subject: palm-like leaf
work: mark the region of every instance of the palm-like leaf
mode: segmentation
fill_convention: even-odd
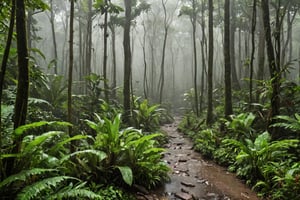
[[[34,176],[42,175],[48,173],[54,172],[57,170],[52,169],[34,168],[29,170],[24,170],[16,174],[12,175],[5,179],[0,183],[0,188],[4,188],[2,187],[7,186],[17,181],[21,181],[25,182],[26,181],[30,178]]]
[[[17,199],[24,200],[26,200],[37,199],[40,194],[41,193],[45,190],[47,190],[47,189],[51,191],[53,188],[57,188],[63,181],[70,180],[74,180],[79,181],[76,178],[67,176],[57,176],[55,177],[47,178],[37,182],[31,185],[26,186],[17,196]]]

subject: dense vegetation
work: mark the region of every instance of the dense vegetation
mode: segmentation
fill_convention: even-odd
[[[153,188],[168,180],[168,167],[161,159],[164,150],[161,146],[167,139],[160,131],[161,124],[172,121],[171,112],[184,115],[180,130],[191,136],[195,143],[195,149],[234,172],[262,196],[269,199],[299,199],[300,177],[299,139],[300,125],[299,107],[300,99],[299,75],[300,71],[299,0],[282,1],[278,0],[226,0],[222,1],[204,0],[165,0],[157,1],[135,0],[0,0],[0,58],[1,62],[0,81],[1,118],[0,123],[0,197],[5,199],[134,199],[129,191],[136,187]]]
[[[299,153],[300,137],[299,133],[300,129],[300,120],[297,107],[281,106],[281,112],[285,114],[276,116],[276,123],[270,126],[279,128],[279,134],[274,139],[268,130],[267,123],[270,107],[269,103],[261,104],[256,103],[250,111],[247,104],[241,104],[234,108],[234,113],[239,113],[226,118],[218,118],[213,125],[208,126],[204,123],[203,116],[199,118],[195,116],[195,112],[188,112],[183,119],[179,127],[179,129],[188,135],[193,138],[195,150],[201,152],[204,157],[208,159],[212,159],[219,164],[228,167],[229,171],[234,172],[258,193],[262,197],[268,199],[299,199],[299,194],[300,160]],[[216,110],[215,115],[221,117],[223,110],[223,106],[215,101]],[[299,86],[293,85],[293,87],[282,87],[282,91],[299,91]],[[233,96],[240,102],[244,102],[242,91]],[[300,101],[300,96],[296,93],[290,100],[293,104]]]

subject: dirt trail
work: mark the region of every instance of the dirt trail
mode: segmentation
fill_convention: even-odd
[[[255,193],[251,190],[231,173],[227,172],[227,170],[213,163],[204,160],[199,153],[195,152],[192,148],[193,145],[191,140],[177,131],[178,120],[172,124],[166,125],[162,128],[169,135],[169,142],[166,146],[167,150],[164,157],[165,162],[167,162],[172,170],[170,174],[171,181],[157,191],[155,191],[157,197],[147,198],[145,199],[175,200],[179,199],[188,200],[192,199],[207,200],[243,200],[247,199],[256,200],[258,199]]]

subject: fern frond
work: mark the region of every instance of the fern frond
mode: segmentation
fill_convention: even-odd
[[[89,149],[87,150],[77,151],[71,154],[67,155],[62,158],[60,162],[62,163],[68,160],[72,157],[76,155],[80,155],[91,154],[96,155],[98,157],[99,161],[101,161],[107,157],[107,154],[105,152],[97,150]]]
[[[2,188],[4,186],[10,185],[12,183],[18,181],[25,181],[30,177],[38,175],[45,174],[51,172],[57,171],[58,170],[52,169],[35,168],[28,170],[24,170],[17,174],[12,175],[8,177],[0,183],[0,188]]]
[[[54,153],[52,152],[56,152],[56,151],[61,149],[61,147],[62,147],[66,144],[71,142],[71,141],[84,139],[88,138],[88,136],[82,135],[78,135],[71,137],[64,140],[60,142],[50,149],[49,152]]]
[[[101,200],[104,198],[99,195],[89,190],[85,189],[80,189],[75,188],[62,192],[60,192],[56,194],[51,196],[49,199],[49,200],[60,199],[65,199],[74,198],[78,199],[79,198],[92,200],[94,199]]]
[[[52,137],[60,134],[62,134],[65,132],[57,131],[49,131],[51,132],[47,132],[39,136],[35,137],[32,141],[27,144],[23,150],[23,153],[33,152],[31,151],[35,149],[35,147],[36,147],[42,144],[43,142]]]
[[[26,200],[37,199],[38,195],[43,191],[47,189],[53,190],[52,189],[52,188],[56,188],[60,185],[59,184],[66,180],[78,180],[76,181],[80,180],[73,177],[65,176],[57,176],[55,177],[47,178],[28,186],[23,189],[22,190],[17,196],[17,199],[24,200]]]
[[[46,121],[38,121],[40,122],[36,122],[28,124],[21,126],[20,126],[16,129],[15,129],[14,133],[16,136],[20,136],[21,135],[26,131],[40,127],[47,125],[54,125],[66,127],[67,126],[73,126],[70,123],[66,122],[62,122],[54,121],[50,122]]]

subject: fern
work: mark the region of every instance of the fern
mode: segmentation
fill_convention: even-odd
[[[58,151],[59,150],[66,144],[71,142],[71,141],[84,139],[88,138],[88,136],[82,135],[77,135],[75,136],[74,136],[70,138],[68,138],[58,143],[49,150],[49,152],[53,153]]]
[[[52,172],[54,172],[57,170],[52,169],[34,168],[29,170],[24,170],[17,174],[12,175],[8,177],[0,183],[0,189],[5,186],[7,186],[17,181],[22,181],[24,182],[30,178],[30,177],[35,176]]]
[[[279,122],[272,125],[272,127],[282,127],[286,129],[288,129],[295,132],[299,132],[300,130],[300,115],[299,115],[296,113],[294,118],[287,116],[284,115],[276,116],[275,119],[283,120],[285,122]]]
[[[89,190],[85,189],[81,189],[73,188],[73,189],[62,192],[60,192],[48,198],[49,200],[60,199],[64,199],[75,198],[77,199],[81,197],[81,198],[86,199],[92,200],[93,199],[101,200],[103,199],[100,195],[96,194],[93,192]]]
[[[66,122],[62,122],[54,121],[50,122],[46,121],[38,121],[40,122],[36,122],[28,124],[21,126],[16,129],[15,129],[14,133],[16,136],[20,136],[25,132],[29,130],[33,129],[47,125],[51,125],[64,126],[73,126],[70,123]]]
[[[66,180],[79,180],[75,178],[67,176],[57,176],[55,177],[47,178],[28,186],[21,190],[23,191],[17,195],[17,199],[24,200],[37,199],[41,192],[42,192],[48,189],[51,190],[53,189],[51,188],[56,188],[60,185],[59,184]]]
[[[65,132],[57,131],[49,131],[51,132],[47,132],[41,135],[36,137],[26,145],[25,146],[23,150],[22,151],[23,154],[25,154],[29,152],[29,153],[35,150],[36,147],[42,144],[48,139],[57,135],[62,134]]]
[[[97,156],[99,160],[100,161],[101,161],[107,157],[106,153],[101,151],[89,149],[90,150],[87,150],[77,151],[73,153],[63,157],[60,162],[63,163],[68,160],[72,157],[76,155],[81,155],[92,154]]]

